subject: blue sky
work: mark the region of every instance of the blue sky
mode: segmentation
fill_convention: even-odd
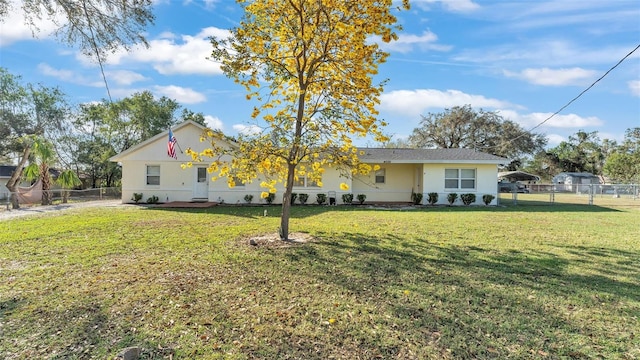
[[[392,55],[380,68],[379,80],[388,79],[379,109],[381,117],[389,123],[385,132],[396,138],[406,138],[419,123],[421,114],[442,112],[446,108],[471,104],[474,108],[500,112],[503,117],[547,136],[551,147],[580,130],[598,131],[601,139],[622,140],[625,129],[640,126],[640,50],[636,51],[603,79],[559,114],[540,125],[547,118],[584,90],[640,44],[640,3],[636,0],[513,0],[413,0],[411,10],[399,13],[398,18],[403,28],[398,41],[383,46]],[[146,35],[152,47],[114,54],[104,66],[112,98],[117,99],[145,90],[177,100],[182,106],[205,115],[210,125],[232,135],[253,127],[249,116],[253,105],[245,101],[245,90],[223,76],[218,65],[206,59],[211,51],[208,36],[224,36],[227,29],[236,26],[242,14],[235,2],[228,0],[203,1],[158,1],[155,6],[156,22]],[[36,40],[24,24],[17,10],[0,25],[0,65],[27,82],[59,87],[76,104],[108,98],[98,65],[84,57],[75,49],[58,42],[49,35],[51,25],[44,22]]]

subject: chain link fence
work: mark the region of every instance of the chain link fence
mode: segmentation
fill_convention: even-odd
[[[58,189],[48,190],[47,192],[51,197],[52,204],[56,205],[65,202],[72,203],[102,200],[120,200],[122,195],[121,188],[117,187],[111,187],[109,188],[96,188],[80,190],[72,190]],[[6,189],[0,192],[0,211],[11,209],[11,193]],[[46,193],[43,191],[36,191],[34,196],[30,196],[36,200],[24,201],[20,201],[20,206],[36,206],[41,204],[42,197]]]
[[[499,195],[499,205],[516,205],[520,204],[533,205],[550,205],[558,203],[565,204],[579,204],[605,206],[640,206],[640,184],[529,184],[513,188],[512,192],[501,192]]]

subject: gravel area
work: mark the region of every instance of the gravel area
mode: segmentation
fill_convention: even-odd
[[[102,206],[104,207],[127,206],[131,206],[133,205],[122,204],[122,200],[95,200],[97,201],[92,201],[73,203],[45,206],[38,205],[30,206],[24,206],[18,209],[7,209],[6,205],[3,204],[2,208],[0,208],[0,221],[13,219],[18,217],[31,216],[58,211],[63,211],[71,209]]]

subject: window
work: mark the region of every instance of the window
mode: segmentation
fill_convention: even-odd
[[[240,178],[233,176],[234,187],[244,187],[245,185]]]
[[[476,169],[445,169],[445,189],[475,189],[476,179]]]
[[[307,178],[306,174],[305,176],[299,176],[297,180],[294,180],[294,186],[299,187],[319,187],[318,182]]]
[[[207,168],[203,167],[199,167],[198,169],[197,167],[197,182],[200,183],[205,183],[207,180]]]
[[[385,169],[380,169],[375,172],[375,183],[378,184],[384,184],[386,176],[385,175]]]
[[[146,168],[146,184],[149,185],[160,185],[160,166],[158,165],[147,165]]]

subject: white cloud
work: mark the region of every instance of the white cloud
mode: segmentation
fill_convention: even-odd
[[[212,129],[223,130],[224,126],[223,122],[217,117],[212,116],[208,115],[204,115],[205,123],[206,123],[208,127]]]
[[[232,128],[240,134],[247,135],[254,135],[258,134],[263,131],[261,130],[263,129],[256,125],[235,124]]]
[[[214,36],[220,38],[229,37],[229,31],[212,27],[206,27],[194,36],[188,35],[177,36],[172,33],[165,32],[158,37],[149,41],[149,48],[138,46],[128,52],[121,50],[109,56],[107,63],[114,65],[125,63],[137,63],[150,64],[158,72],[163,75],[184,74],[222,75],[220,65],[207,59],[211,55],[212,47],[208,37]],[[81,60],[85,62],[90,60],[78,55]]]
[[[10,1],[10,9],[0,23],[0,47],[7,46],[13,43],[24,40],[30,40],[34,38],[44,38],[51,37],[53,33],[58,27],[53,21],[44,19],[45,20],[36,20],[34,25],[37,29],[34,33],[31,27],[26,24],[20,2],[16,1]],[[58,18],[60,24],[67,23],[62,18]]]
[[[602,126],[604,122],[597,117],[583,117],[576,114],[568,114],[564,115],[560,114],[553,116],[551,119],[547,120],[553,113],[540,113],[538,112],[526,114],[519,114],[513,111],[505,110],[501,110],[500,114],[504,117],[518,123],[527,129],[536,127],[544,122],[545,123],[539,127],[550,128],[564,128],[569,129],[595,127]]]
[[[560,135],[556,134],[547,134],[545,135],[548,140],[547,147],[550,148],[558,146],[560,143],[567,140],[566,138]]]
[[[632,80],[627,83],[630,91],[633,96],[640,97],[640,80]]]
[[[438,39],[437,35],[432,32],[427,30],[420,35],[410,34],[400,34],[398,40],[387,43],[381,41],[379,36],[374,38],[383,51],[405,53],[412,51],[415,48],[419,48],[423,50],[448,51],[452,48],[451,46],[435,44]]]
[[[558,67],[573,66],[577,64],[581,66],[593,64],[612,64],[620,60],[620,58],[629,52],[629,48],[621,45],[614,45],[603,47],[581,47],[567,41],[559,40],[555,38],[541,38],[536,41],[524,43],[520,42],[492,47],[488,46],[468,49],[453,57],[453,61],[473,63],[487,63],[493,66],[501,64],[505,67],[511,66],[515,63],[521,64],[542,64],[547,67]]]
[[[428,11],[431,4],[440,3],[446,9],[450,11],[457,12],[468,12],[476,10],[480,8],[480,5],[476,4],[473,0],[415,0],[411,1],[412,6],[414,4],[421,8]]]
[[[56,69],[49,65],[44,63],[40,63],[37,67],[38,71],[43,75],[49,76],[66,82],[74,84],[87,86],[96,87],[104,86],[104,82],[96,78],[94,79],[90,79],[86,77],[81,75],[76,71],[61,69]]]
[[[469,104],[475,108],[485,107],[490,108],[511,107],[510,103],[500,100],[487,98],[481,95],[466,94],[458,90],[451,90],[443,91],[431,89],[418,89],[414,90],[399,90],[383,93],[380,98],[381,102],[380,109],[397,114],[405,115],[416,118],[425,113],[426,109],[442,109]]]
[[[142,81],[147,80],[144,76],[138,73],[132,71],[124,70],[117,70],[113,71],[108,71],[104,73],[108,81],[112,81],[117,84],[124,86],[128,86],[134,83]]]
[[[192,89],[173,85],[167,86],[154,86],[153,92],[159,95],[169,97],[167,98],[173,99],[183,104],[193,104],[200,103],[206,101],[206,96]]]
[[[49,76],[66,82],[81,85],[95,87],[104,87],[105,85],[101,75],[97,72],[95,77],[90,78],[80,75],[79,71],[63,69],[57,69],[45,63],[40,63],[37,67],[38,71],[43,75]],[[108,84],[112,85],[116,84],[122,86],[128,86],[134,83],[147,80],[143,75],[132,71],[124,70],[115,70],[105,72]]]
[[[594,79],[597,74],[595,71],[575,67],[573,68],[563,68],[559,69],[541,68],[537,69],[533,68],[528,68],[517,73],[506,70],[502,72],[508,77],[519,78],[533,84],[549,86],[580,85],[584,84],[585,80]]]

